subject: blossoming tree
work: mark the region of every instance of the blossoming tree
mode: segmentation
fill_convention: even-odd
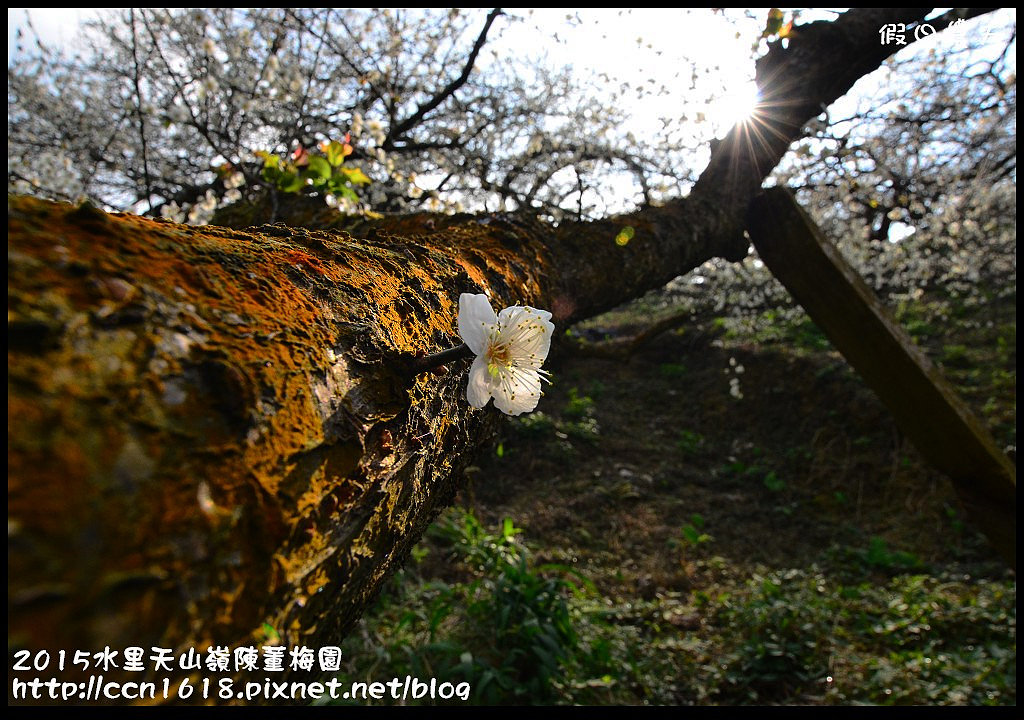
[[[914,28],[926,16],[924,9],[851,10],[832,21],[803,24],[756,65],[764,113],[757,144],[736,128],[717,147],[688,196],[604,220],[551,222],[521,214],[400,215],[357,220],[337,230],[269,225],[242,230],[187,225],[23,198],[9,200],[9,627],[15,643],[34,648],[236,645],[274,640],[313,647],[336,644],[457,488],[463,471],[502,413],[528,410],[536,398],[511,397],[518,389],[540,390],[537,357],[546,353],[551,323],[558,328],[629,300],[716,256],[738,261],[747,254],[744,213],[765,178],[809,121],[897,49],[878,43],[878,27],[891,22]],[[182,139],[217,126],[227,134],[205,138],[230,164],[242,166],[224,141],[243,143],[254,127],[245,121],[296,105],[310,125],[320,118],[331,88],[316,102],[301,78],[231,117],[208,99],[225,84],[242,91],[287,70],[275,25],[259,25],[253,44],[273,51],[251,75],[211,74],[194,83],[194,63],[232,65],[224,50],[197,37],[189,57],[165,57],[156,27],[159,16],[133,17],[119,45],[143,84],[145,63],[183,84],[157,100],[169,115],[201,113]],[[431,111],[431,98],[458,98],[461,74],[420,104],[409,103],[366,68],[366,102],[393,91],[389,130],[362,121],[386,161],[396,153],[467,150],[474,128],[471,108],[434,141],[410,134]],[[135,209],[159,214],[159,202],[200,205],[210,187],[185,185],[170,167],[193,157],[151,155],[144,149],[119,170],[120,191],[138,193]],[[459,333],[477,357],[471,369],[455,363],[446,374],[422,372],[422,357],[459,344]],[[328,18],[291,11],[287,21],[307,27],[317,41],[294,52],[313,55],[332,44]],[[153,118],[129,101],[124,108],[126,127],[134,113],[139,140],[150,134]],[[493,17],[461,64],[468,75]],[[211,182],[217,192],[236,190],[232,174]],[[537,196],[535,206],[554,213],[562,204]],[[59,126],[53,136],[74,143],[74,128]],[[88,178],[113,171],[103,158]],[[505,190],[517,187],[517,175],[509,170]],[[478,183],[495,183],[485,171]]]

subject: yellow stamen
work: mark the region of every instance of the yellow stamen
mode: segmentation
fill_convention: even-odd
[[[493,377],[497,377],[501,368],[508,368],[512,365],[511,360],[510,346],[507,344],[488,344],[486,352],[486,356],[488,363],[488,372]]]

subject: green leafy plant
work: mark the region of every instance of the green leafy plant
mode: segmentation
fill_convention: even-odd
[[[598,438],[600,431],[595,415],[595,401],[588,395],[581,395],[576,387],[572,387],[568,393],[569,397],[562,414],[568,419],[560,425],[560,430],[570,436],[582,440],[593,441]]]
[[[594,587],[569,566],[551,563],[534,566],[529,562],[529,552],[516,540],[521,531],[506,517],[495,534],[487,530],[471,512],[459,511],[448,514],[431,528],[428,534],[450,560],[474,577],[468,582],[428,582],[417,587],[415,600],[384,608],[398,611],[398,619],[391,639],[379,649],[377,661],[387,666],[390,673],[442,677],[449,682],[470,682],[472,689],[471,703],[483,704],[553,701],[566,666],[575,655],[579,639],[576,626],[579,615],[570,610],[570,599]]]
[[[919,558],[911,553],[890,549],[884,539],[877,537],[871,537],[867,549],[857,552],[864,564],[870,567],[885,570],[905,570],[921,568],[922,564]]]
[[[286,159],[265,151],[257,151],[255,155],[263,160],[261,176],[267,183],[284,193],[299,193],[308,188],[346,198],[354,201],[359,200],[353,186],[370,184],[371,180],[359,167],[345,167],[345,158],[353,152],[347,133],[343,142],[331,140],[322,142],[312,152],[300,146]]]
[[[833,620],[822,597],[806,591],[808,581],[791,572],[770,574],[752,579],[748,586],[749,593],[734,600],[728,599],[719,609],[719,621],[726,625],[744,629],[725,648],[719,663],[723,670],[713,689],[713,693],[724,695],[723,701],[760,702],[778,700],[799,693],[826,675],[829,654],[828,639],[832,633]]]
[[[968,349],[965,345],[959,344],[948,344],[943,347],[941,359],[942,364],[947,367],[964,368],[969,367],[971,363]]]
[[[798,570],[774,571],[758,575],[734,593],[703,600],[723,632],[710,663],[703,668],[697,683],[708,697],[721,704],[806,702],[813,697],[815,704],[1013,704],[1015,700],[1015,591],[1013,582],[980,582],[912,574],[896,576],[883,585],[874,581],[838,585],[812,567],[811,572]]]
[[[684,429],[679,432],[679,439],[676,444],[678,449],[685,455],[690,456],[695,456],[699,453],[705,442],[704,436],[699,433],[690,430]]]
[[[708,542],[712,539],[711,536],[703,532],[705,522],[704,519],[700,514],[695,513],[690,516],[690,522],[682,526],[681,531],[684,547],[696,547]]]
[[[564,412],[565,416],[575,419],[581,419],[588,416],[592,413],[594,402],[590,396],[586,395],[580,395],[578,389],[574,387],[569,390],[569,397]]]
[[[780,492],[786,488],[786,484],[784,480],[780,479],[775,471],[770,471],[763,477],[763,483],[768,490],[775,493]]]

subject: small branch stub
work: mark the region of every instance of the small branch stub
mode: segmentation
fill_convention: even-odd
[[[470,358],[474,356],[472,349],[468,345],[464,344],[459,346],[433,354],[415,358],[412,362],[411,370],[413,375],[418,375],[430,371],[436,370],[447,364],[466,358]]]

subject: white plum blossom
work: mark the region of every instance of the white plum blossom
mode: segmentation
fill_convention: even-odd
[[[181,222],[185,219],[185,215],[181,207],[176,202],[172,201],[162,206],[160,212],[161,216],[176,222]]]
[[[238,188],[245,184],[245,176],[240,172],[236,171],[227,177],[224,181],[224,187],[228,190],[230,190]]]
[[[213,216],[214,212],[218,206],[218,199],[212,190],[207,190],[206,194],[202,197],[190,208],[187,218],[189,224],[196,225],[204,225],[209,223]]]
[[[518,415],[535,409],[541,395],[541,381],[549,374],[540,368],[548,354],[554,326],[550,319],[552,313],[527,306],[514,306],[505,308],[496,316],[485,294],[462,293],[459,300],[458,331],[463,340],[476,356],[470,371],[466,398],[472,407],[483,408],[493,396],[496,408],[509,415]]]
[[[204,211],[212,212],[218,207],[218,200],[216,194],[211,190],[207,190],[206,194],[200,201],[199,205]]]
[[[369,120],[366,124],[366,128],[377,145],[382,145],[386,139],[386,135],[382,123],[377,120]]]

